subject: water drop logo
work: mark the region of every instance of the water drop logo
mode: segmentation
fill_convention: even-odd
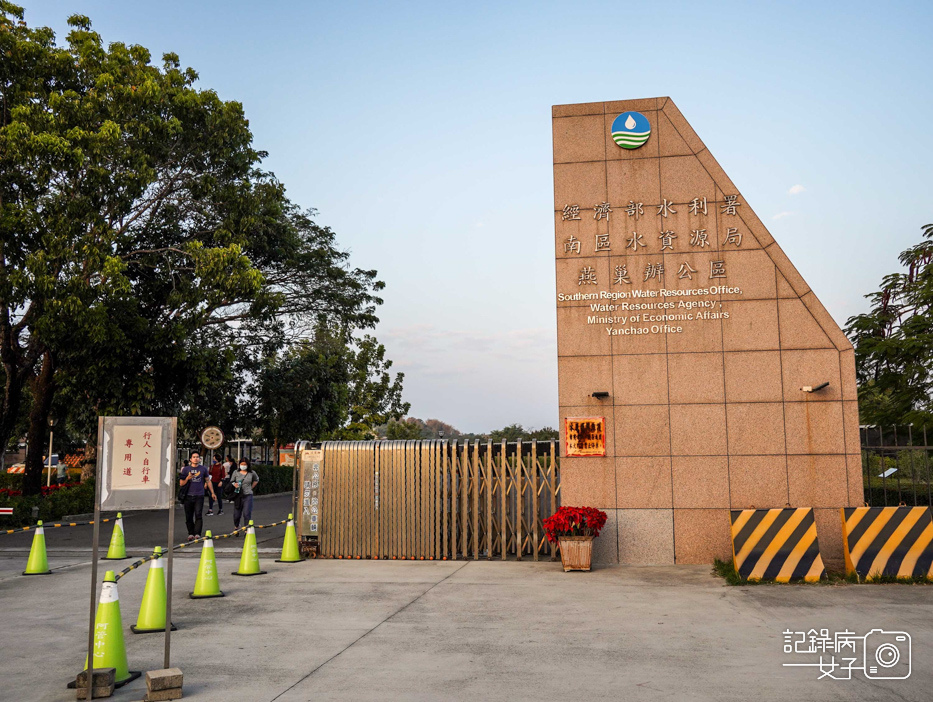
[[[650,123],[644,115],[638,112],[624,112],[616,117],[611,126],[612,138],[619,147],[627,149],[637,149],[646,143],[650,136],[651,130]]]

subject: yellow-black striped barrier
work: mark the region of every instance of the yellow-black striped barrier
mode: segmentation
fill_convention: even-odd
[[[136,561],[126,568],[116,574],[115,579],[118,581],[124,576],[148,562],[156,558],[164,557],[164,554],[153,554]],[[206,537],[200,536],[193,540],[180,543],[172,547],[172,551],[181,550],[187,547],[196,545],[206,540]],[[215,540],[232,537],[238,533],[247,531],[248,526],[243,526],[232,531],[226,534],[217,535],[210,537]],[[254,528],[260,529],[273,527],[286,524],[288,520],[287,519],[265,525],[254,525]]]
[[[929,507],[875,507],[841,508],[846,570],[848,574],[856,573],[863,578],[883,576],[900,577],[923,577],[933,579],[933,518]]]
[[[737,572],[746,580],[772,580],[780,582],[802,579],[808,582],[817,581],[826,573],[820,553],[814,516],[811,508],[762,509],[731,510],[731,530],[734,564]]]
[[[42,526],[46,529],[64,527],[70,527],[88,525],[92,525],[96,522],[92,520],[87,522],[49,523],[44,523]],[[19,528],[0,531],[0,535],[4,535],[25,532],[35,530],[38,526],[38,524]],[[117,517],[111,518],[101,519],[101,523],[105,523],[117,520]]]

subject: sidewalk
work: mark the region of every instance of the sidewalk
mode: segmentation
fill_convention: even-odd
[[[180,559],[175,563],[173,662],[185,671],[185,699],[297,702],[307,700],[551,700],[555,699],[642,700],[929,700],[933,680],[933,588],[921,586],[725,586],[704,566],[616,567],[566,574],[554,562],[414,562],[321,560],[288,565],[261,558],[270,575],[251,578],[230,577],[237,564],[231,557],[219,560],[224,599],[188,600],[197,565],[193,559]],[[74,695],[63,687],[82,664],[86,642],[88,566],[76,565],[44,578],[7,577],[0,582],[7,631],[16,631],[16,645],[4,644],[0,670],[4,699],[72,700]],[[913,673],[909,680],[869,681],[860,673],[851,681],[818,680],[818,670],[782,667],[782,631],[826,628],[866,633],[875,628],[906,631],[912,635]],[[162,666],[162,637],[126,635],[130,669],[154,669]],[[124,628],[135,621],[146,575],[141,569],[119,583]],[[140,700],[145,683],[138,681],[117,692],[114,700]],[[239,665],[218,665],[221,659],[248,661],[248,673]]]

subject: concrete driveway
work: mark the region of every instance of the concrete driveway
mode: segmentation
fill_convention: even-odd
[[[196,553],[176,559],[173,660],[185,673],[185,697],[203,700],[476,700],[608,699],[615,700],[930,700],[933,683],[933,586],[780,586],[728,587],[699,566],[601,568],[591,573],[565,573],[552,562],[484,562],[310,561],[294,565],[276,564],[267,551],[260,557],[267,576],[240,579],[227,574],[237,566],[234,552],[219,562],[224,599],[188,600],[197,567]],[[3,607],[0,699],[53,701],[75,699],[65,686],[83,662],[87,631],[89,564],[71,557],[52,557],[53,576],[19,577],[26,556],[0,553],[0,601]],[[908,632],[912,636],[913,672],[909,680],[869,680],[858,670],[852,680],[819,679],[817,668],[788,668],[781,663],[820,658],[784,655],[782,632],[824,628],[865,634],[874,628]],[[162,667],[162,634],[136,636],[126,633],[130,669],[148,670]],[[119,583],[124,627],[136,621],[146,570],[131,573]],[[116,692],[115,700],[139,700],[145,692],[140,679]]]

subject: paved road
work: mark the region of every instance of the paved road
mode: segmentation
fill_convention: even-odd
[[[128,556],[141,556],[150,554],[155,545],[165,545],[169,517],[164,509],[151,511],[129,512],[124,514],[124,530]],[[49,554],[81,553],[90,552],[93,545],[93,526],[80,526],[46,529],[46,543]],[[280,521],[286,518],[291,509],[291,493],[261,496],[254,499],[253,520],[256,524],[265,524]],[[28,553],[33,537],[32,531],[0,536],[0,555],[10,555],[14,553]],[[216,535],[234,530],[232,505],[223,515],[203,517],[204,531],[210,529]],[[281,549],[284,527],[257,531],[257,540],[261,548]],[[175,544],[182,542],[187,538],[184,510],[177,505],[175,515]],[[111,536],[113,527],[112,523],[101,524],[100,547],[105,550],[101,555],[105,555]],[[236,548],[239,544],[233,540],[224,540],[217,543],[217,548]]]
[[[227,574],[236,564],[232,557],[220,560],[222,600],[187,600],[197,565],[193,559],[176,560],[174,663],[184,669],[186,700],[293,702],[316,700],[535,700],[568,699],[621,700],[891,700],[927,702],[933,689],[933,586],[791,586],[727,587],[704,567],[608,567],[589,573],[562,573],[559,564],[547,562],[418,562],[318,560],[287,566],[262,557],[268,576],[238,579]],[[64,686],[82,664],[86,640],[88,567],[76,564],[43,578],[0,577],[4,640],[0,657],[0,698],[54,702],[74,699]],[[879,627],[912,634],[913,674],[909,680],[867,681],[860,671],[850,681],[818,680],[816,668],[783,668],[783,630],[847,629],[862,634]],[[162,635],[136,636],[126,633],[130,668],[144,670],[162,667]],[[119,583],[124,627],[136,621],[145,573],[133,572]],[[144,692],[141,679],[116,693],[114,700],[139,700]]]

